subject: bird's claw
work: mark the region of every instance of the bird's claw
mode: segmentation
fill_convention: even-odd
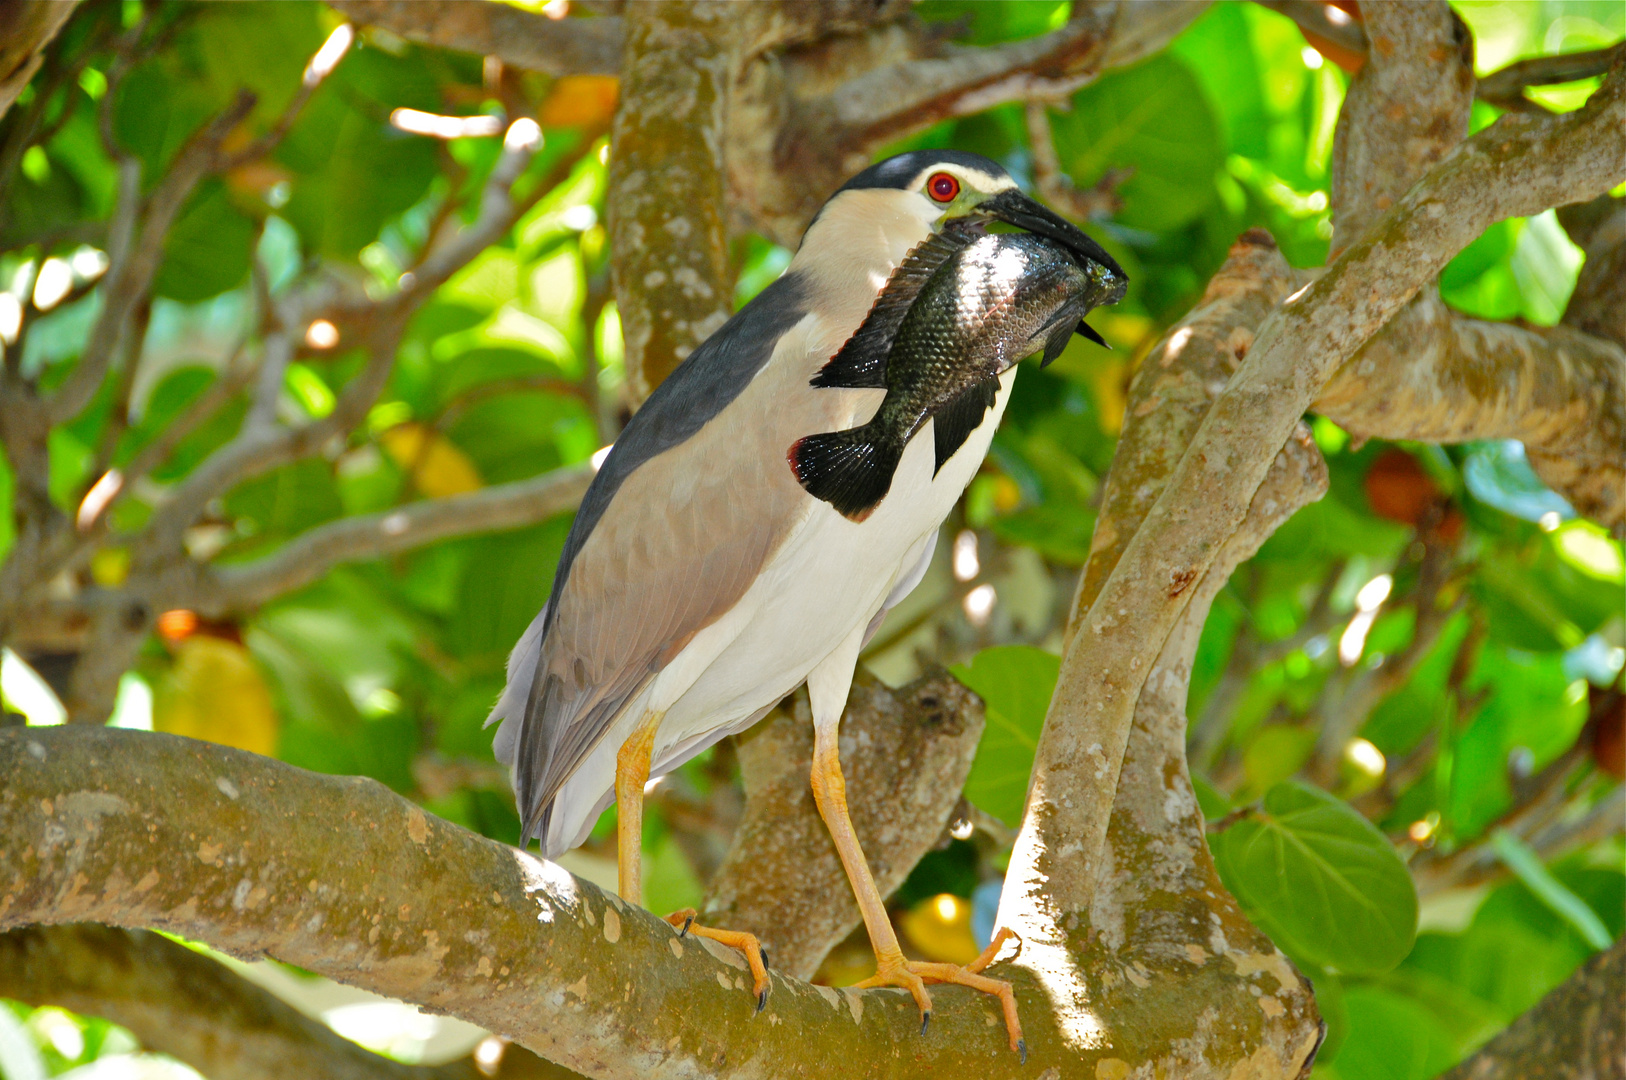
[[[713,929],[696,923],[696,910],[689,908],[673,912],[665,917],[665,921],[678,930],[678,938],[682,939],[690,935],[707,938],[738,950],[744,955],[753,978],[753,992],[756,998],[755,1012],[759,1014],[765,1009],[771,984],[767,972],[767,956],[759,941],[754,935],[744,932]]]
[[[932,1012],[932,999],[925,985],[946,983],[966,986],[997,997],[1000,1001],[1012,1051],[1018,1053],[1025,1064],[1026,1046],[1021,1030],[1013,988],[1010,983],[980,975],[981,968],[990,963],[1000,944],[1015,935],[1008,931],[1001,931],[991,946],[973,965],[961,966],[952,964],[909,961],[899,955],[878,960],[876,975],[855,984],[853,988],[900,987],[909,990],[921,1012],[921,1036],[927,1033]]]

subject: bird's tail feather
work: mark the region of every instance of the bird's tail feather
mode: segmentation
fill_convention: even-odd
[[[863,521],[887,494],[903,448],[877,436],[873,425],[865,425],[854,429],[811,435],[798,440],[789,450],[787,458],[799,483],[813,496],[827,502],[851,521]]]

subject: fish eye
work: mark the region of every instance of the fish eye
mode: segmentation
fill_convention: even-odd
[[[945,203],[952,201],[960,192],[960,183],[956,177],[946,172],[939,172],[930,177],[927,184],[927,190],[931,198],[938,202]]]

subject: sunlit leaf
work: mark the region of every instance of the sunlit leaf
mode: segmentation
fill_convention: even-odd
[[[1409,951],[1417,929],[1417,896],[1409,872],[1382,833],[1344,802],[1315,787],[1288,781],[1267,791],[1258,812],[1243,818],[1211,839],[1217,865],[1227,886],[1288,953],[1345,973],[1379,972],[1394,967]]]
[[[1014,828],[1022,818],[1032,760],[1059,671],[1060,657],[1030,646],[1003,646],[982,650],[970,664],[952,667],[953,674],[981,697],[986,707],[986,725],[965,789],[967,799]]]
[[[1116,219],[1131,227],[1156,232],[1176,228],[1199,216],[1216,198],[1214,178],[1226,158],[1217,123],[1197,82],[1184,62],[1164,53],[1123,71],[1107,74],[1075,95],[1071,111],[1054,115],[1052,123],[1062,163],[1078,186],[1091,186],[1111,168],[1133,167],[1134,175],[1121,187],[1125,210]]]

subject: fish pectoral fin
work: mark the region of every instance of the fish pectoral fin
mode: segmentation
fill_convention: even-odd
[[[813,496],[829,503],[844,516],[856,522],[863,521],[887,494],[902,453],[901,447],[892,447],[888,441],[876,437],[872,424],[853,429],[807,436],[793,444],[787,455],[792,471],[803,488]]]
[[[1059,306],[1034,335],[1035,341],[1041,337],[1045,341],[1040,367],[1046,367],[1064,351],[1087,309],[1079,297]]]
[[[999,386],[998,377],[989,377],[967,387],[933,414],[935,451],[934,476],[965,442],[969,436],[982,422],[988,410],[994,406]]]
[[[1040,365],[1041,369],[1046,367],[1062,354],[1069,342],[1074,332],[1073,326],[1069,323],[1062,323],[1051,330],[1046,340]]]

